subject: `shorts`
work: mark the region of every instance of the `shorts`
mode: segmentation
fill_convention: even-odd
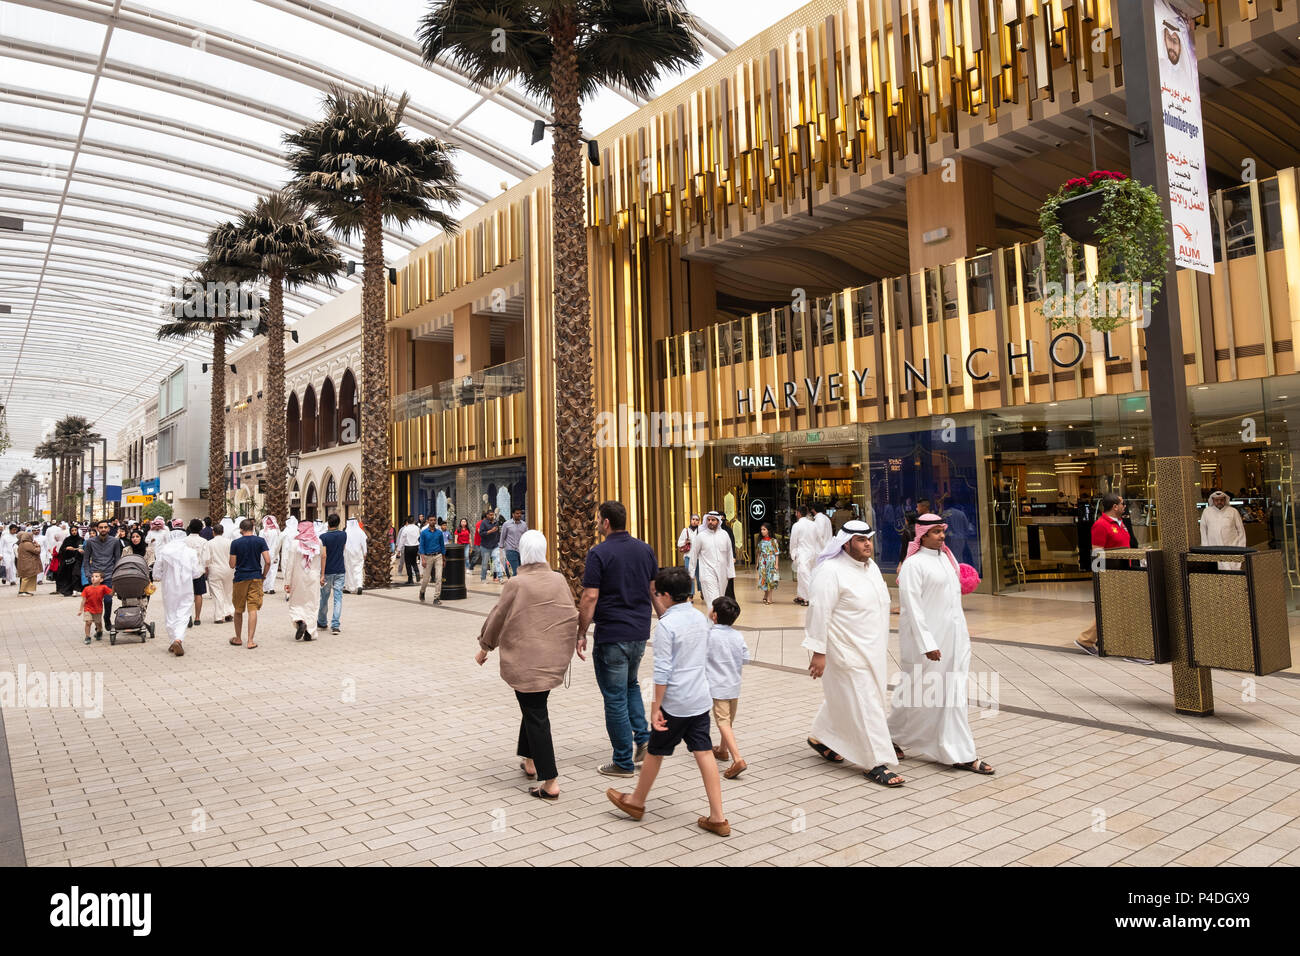
[[[712,712],[715,723],[721,724],[724,722],[729,723],[733,723],[738,709],[738,699],[732,699],[726,700],[714,699]]]
[[[98,613],[94,613],[87,611],[82,611],[82,617],[83,621],[94,624],[97,628],[102,630],[103,626],[103,615],[102,611]]]
[[[198,596],[207,594],[207,577],[206,573],[201,576],[193,580],[193,595]]]
[[[711,751],[713,746],[710,734],[710,725],[709,712],[687,717],[676,717],[665,711],[661,711],[667,726],[667,731],[659,731],[652,728],[648,749],[649,754],[662,757],[671,755],[679,742],[685,742],[689,752]]]
[[[234,613],[243,613],[247,610],[260,610],[263,603],[263,595],[262,578],[249,580],[234,582],[232,596]]]

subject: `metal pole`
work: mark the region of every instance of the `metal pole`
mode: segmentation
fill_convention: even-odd
[[[91,521],[95,520],[94,506],[95,492],[95,448],[92,443],[89,449],[90,453],[90,488],[88,496],[89,504],[89,512],[87,520]]]
[[[1148,405],[1152,426],[1159,541],[1167,569],[1166,605],[1173,652],[1172,671],[1176,712],[1206,717],[1214,714],[1210,669],[1189,667],[1183,583],[1178,570],[1181,554],[1199,542],[1195,501],[1198,496],[1199,474],[1189,416],[1176,268],[1171,253],[1161,291],[1154,300],[1145,330],[1145,352],[1148,374]],[[1169,218],[1169,186],[1158,56],[1163,42],[1151,0],[1119,0],[1119,15],[1128,121],[1135,127],[1147,127],[1145,140],[1130,133],[1131,175],[1156,191]],[[1176,248],[1171,226],[1168,237],[1171,251]]]

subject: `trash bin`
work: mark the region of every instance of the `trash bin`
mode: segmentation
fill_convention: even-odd
[[[1172,659],[1167,620],[1164,579],[1163,554],[1157,549],[1112,549],[1104,551],[1103,569],[1094,571],[1093,580],[1099,656],[1132,658],[1166,663]]]
[[[1286,602],[1286,578],[1282,551],[1261,551],[1202,547],[1193,549],[1181,557],[1188,635],[1189,665],[1247,672],[1260,676],[1289,668],[1291,659]]]
[[[459,544],[448,544],[446,548],[446,553],[443,572],[443,581],[440,596],[441,601],[467,599],[465,558],[466,546]]]

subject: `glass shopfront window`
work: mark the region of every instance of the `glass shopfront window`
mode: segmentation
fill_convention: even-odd
[[[401,510],[402,515],[436,515],[446,519],[449,530],[453,530],[460,517],[468,518],[472,526],[488,508],[495,509],[508,517],[514,507],[526,507],[527,480],[525,458],[476,465],[456,466],[410,473],[406,507]]]

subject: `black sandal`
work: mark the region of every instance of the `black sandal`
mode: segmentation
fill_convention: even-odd
[[[900,761],[906,758],[903,750],[895,744],[892,744],[893,748],[895,752],[896,756]]]
[[[880,785],[891,788],[901,786],[906,781],[898,774],[889,770],[885,765],[880,765],[870,771],[864,771],[864,776],[870,780]]]
[[[826,761],[837,763],[843,762],[844,758],[840,755],[825,745],[819,742],[815,742],[812,738],[808,738],[807,742],[811,748],[818,752]]]
[[[526,765],[523,761],[519,765],[520,770],[523,772],[527,779],[531,780],[536,778],[536,773],[528,773],[526,770]]]
[[[953,769],[965,770],[985,775],[992,775],[996,771],[988,764],[978,758],[970,763],[958,763],[952,764]]]
[[[546,791],[541,787],[528,788],[528,791],[531,796],[547,800],[558,800],[559,794],[557,793],[553,794]]]

